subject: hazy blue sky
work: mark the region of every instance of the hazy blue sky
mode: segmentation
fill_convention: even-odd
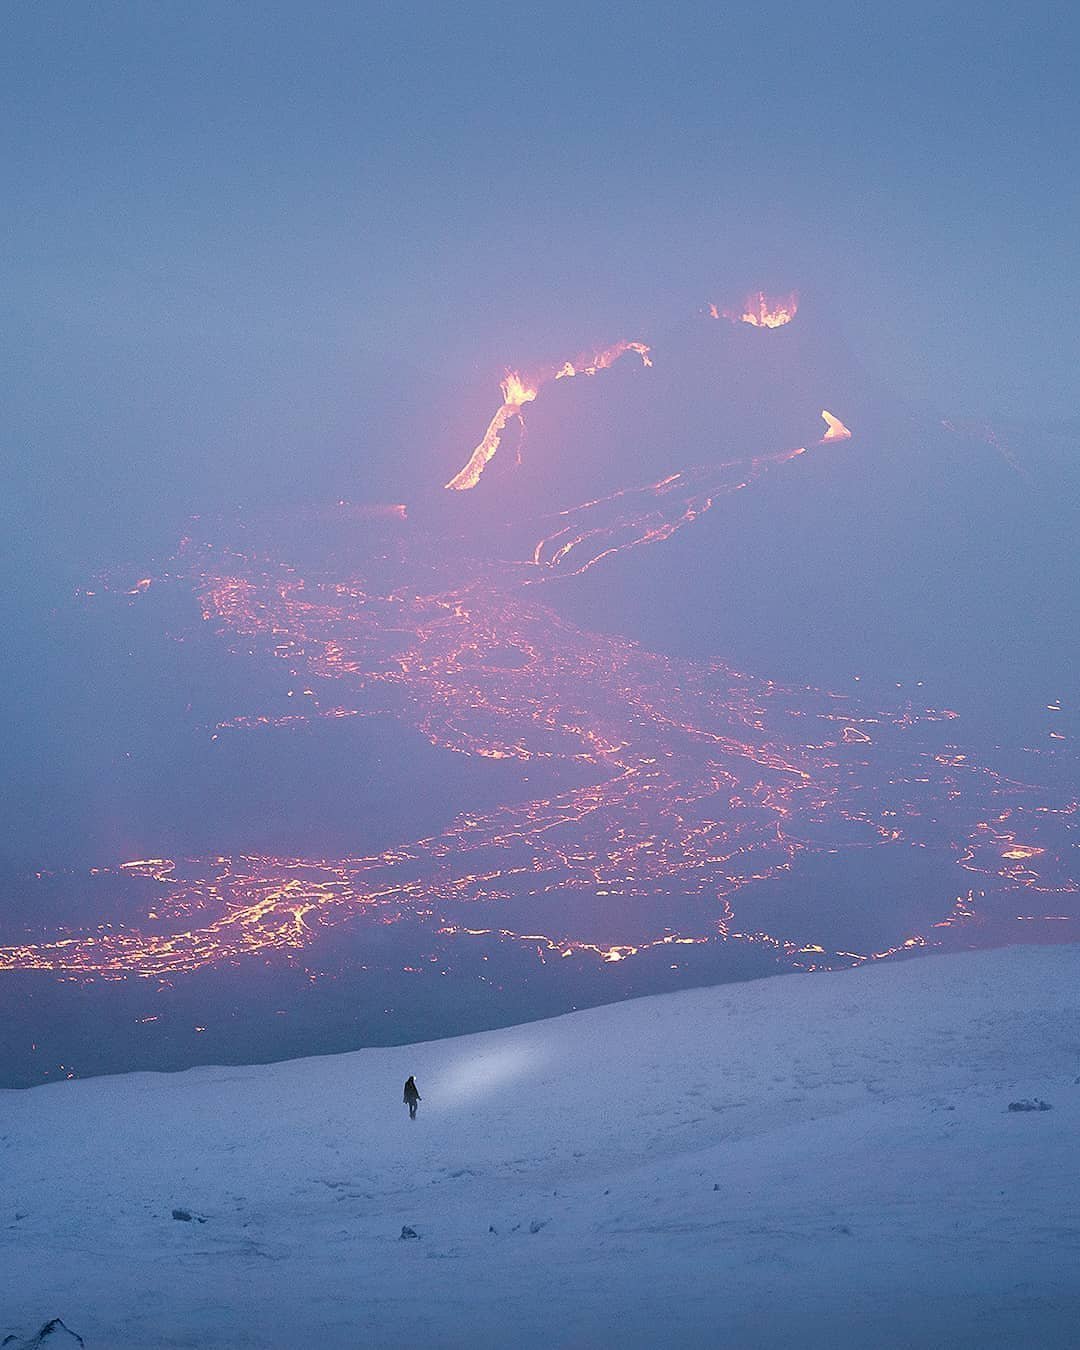
[[[238,4],[7,3],[1,20],[3,454],[15,467],[7,510],[96,550],[156,515],[203,505],[213,495],[362,492],[365,457],[418,424],[405,409],[410,366],[428,372],[444,401],[466,382],[492,389],[503,362],[573,350],[591,339],[647,333],[704,300],[755,284],[800,287],[834,309],[870,366],[940,411],[1075,415],[1080,331],[1077,12],[1072,5],[960,4]]]

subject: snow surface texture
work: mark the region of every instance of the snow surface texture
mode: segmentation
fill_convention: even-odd
[[[654,997],[470,1037],[272,1065],[98,1078],[3,1093],[0,1333],[26,1337],[57,1316],[93,1350],[159,1347],[341,1349],[364,1346],[751,1347],[1075,1347],[1080,1339],[1080,948],[1062,946],[931,958],[845,973],[788,977]],[[402,1082],[414,1072],[423,1098],[415,1123],[402,1103]],[[1009,1112],[1016,1099],[1045,1099],[1048,1111]]]

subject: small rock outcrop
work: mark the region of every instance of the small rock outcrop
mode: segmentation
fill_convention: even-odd
[[[85,1345],[83,1338],[72,1330],[59,1318],[53,1318],[42,1325],[36,1334],[21,1340],[14,1335],[5,1336],[0,1345],[11,1350],[37,1350],[40,1346],[44,1350],[69,1350],[76,1346],[81,1347]]]
[[[1051,1105],[1041,1099],[1023,1099],[1021,1100],[1009,1103],[1007,1108],[1009,1112],[1021,1112],[1044,1111],[1052,1109]]]
[[[401,1231],[399,1240],[417,1239],[419,1235],[416,1230],[409,1226],[403,1224]]]

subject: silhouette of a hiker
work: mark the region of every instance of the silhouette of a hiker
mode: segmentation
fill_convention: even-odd
[[[408,1106],[410,1119],[415,1119],[417,1112],[417,1105],[421,1098],[416,1085],[414,1076],[410,1075],[407,1079],[404,1086],[403,1100]]]

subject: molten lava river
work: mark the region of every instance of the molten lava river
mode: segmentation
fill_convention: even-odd
[[[1080,938],[1074,838],[1078,805],[981,763],[960,741],[956,713],[911,705],[863,706],[852,696],[778,684],[713,661],[676,660],[620,638],[580,630],[559,616],[556,589],[627,549],[662,547],[664,539],[804,454],[832,455],[849,430],[830,412],[822,441],[806,448],[686,471],[465,543],[459,525],[414,522],[406,508],[336,507],[285,523],[282,517],[194,524],[173,558],[129,589],[140,606],[169,591],[193,594],[222,651],[288,673],[298,710],[282,717],[251,708],[206,736],[282,736],[301,723],[389,716],[458,756],[515,761],[546,787],[494,809],[462,809],[439,831],[366,856],[206,856],[103,860],[95,882],[108,893],[108,921],[64,925],[0,949],[3,977],[86,985],[121,981],[141,992],[126,1008],[127,1023],[154,1024],[172,992],[216,969],[236,1005],[245,969],[289,969],[300,986],[342,981],[366,1012],[329,1040],[317,1031],[264,1043],[213,1041],[197,1008],[184,1024],[194,1048],[133,1055],[123,1063],[179,1064],[205,1058],[253,1057],[436,1034],[692,983],[766,973],[854,966],[929,949]],[[100,1062],[86,1049],[54,1054],[43,1076],[92,1070]],[[498,426],[522,405],[507,395]],[[44,873],[37,885],[64,885],[63,877]],[[426,1022],[392,1015],[420,1007]],[[491,431],[476,466],[493,454]]]

